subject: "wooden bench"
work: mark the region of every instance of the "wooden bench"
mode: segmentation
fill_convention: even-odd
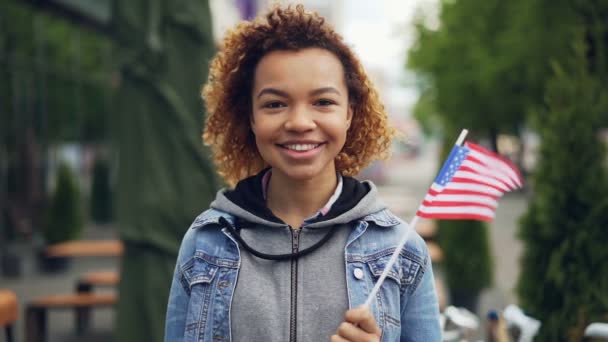
[[[117,286],[119,282],[120,278],[119,273],[115,271],[111,270],[103,270],[99,271],[94,271],[88,272],[82,275],[79,279],[76,286],[76,292],[81,293],[87,293],[91,292],[93,287],[100,286]]]
[[[94,287],[114,287],[118,285],[120,277],[118,272],[111,270],[103,270],[99,271],[93,271],[83,274],[79,279],[76,285],[76,293],[91,293]],[[76,308],[77,326],[77,334],[83,334],[88,328],[90,320],[90,308]]]
[[[27,305],[25,316],[25,330],[26,342],[42,342],[46,341],[47,319],[47,313],[49,310],[70,309],[76,309],[76,326],[82,325],[81,321],[87,319],[81,314],[85,311],[85,317],[87,311],[94,307],[106,307],[113,306],[117,300],[117,296],[112,294],[74,293],[76,294],[54,295],[36,298]]]
[[[48,246],[45,251],[47,257],[84,257],[88,256],[93,257],[118,257],[123,254],[124,248],[122,241],[118,240],[75,240]]]
[[[5,327],[6,337],[6,341],[10,342],[14,341],[13,327],[15,322],[18,318],[18,305],[17,298],[14,292],[8,290],[0,289],[0,327]]]

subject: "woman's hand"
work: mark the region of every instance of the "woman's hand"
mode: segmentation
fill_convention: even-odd
[[[360,307],[346,311],[345,320],[338,328],[336,334],[331,336],[330,342],[373,342],[380,341],[381,332],[372,314],[368,308],[360,305]]]

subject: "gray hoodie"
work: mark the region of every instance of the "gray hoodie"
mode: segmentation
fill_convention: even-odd
[[[230,313],[233,341],[327,341],[344,319],[344,313],[349,307],[345,271],[345,244],[355,222],[364,216],[386,208],[378,198],[375,186],[370,182],[361,182],[349,177],[343,177],[343,189],[338,199],[327,214],[307,222],[299,229],[293,229],[272,214],[265,204],[262,192],[262,173],[241,181],[233,191],[221,190],[210,207],[229,213],[237,218],[237,229],[242,240],[239,244],[241,264]],[[294,258],[284,258],[277,260],[255,256],[252,252],[263,256],[267,255],[288,254],[304,250],[316,244],[322,244],[307,254]]]

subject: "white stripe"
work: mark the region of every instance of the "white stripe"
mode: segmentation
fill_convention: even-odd
[[[494,211],[486,207],[472,206],[446,207],[434,207],[420,206],[419,211],[428,214],[471,214],[483,216],[493,218],[495,217]]]
[[[472,149],[471,149],[469,155],[479,160],[485,164],[491,169],[501,174],[506,177],[510,178],[514,182],[520,187],[522,186],[521,182],[516,172],[512,169],[510,165],[504,162],[499,159],[491,158],[486,155]]]
[[[434,199],[434,201],[451,202],[461,202],[475,204],[477,203],[491,206],[495,208],[498,206],[498,202],[494,199],[490,197],[475,195],[464,195],[442,194],[438,194]]]
[[[486,166],[473,161],[468,159],[465,159],[462,165],[470,168],[483,175],[492,177],[508,184],[512,188],[514,189],[518,187],[510,178],[503,175],[499,173],[500,177],[496,177],[496,174],[493,174],[491,170]]]
[[[489,184],[493,185],[503,190],[503,192],[507,192],[511,190],[503,183],[495,179],[496,178],[489,177],[468,171],[457,171],[454,175],[454,177],[469,179]]]
[[[491,187],[479,184],[461,183],[455,182],[451,182],[446,185],[445,189],[456,190],[461,190],[478,192],[487,194],[498,197],[502,196],[503,192]]]
[[[436,192],[440,192],[443,191],[444,187],[434,182],[431,186],[430,189],[436,191]],[[425,195],[425,200],[430,201],[428,202],[433,201],[434,196],[427,192],[426,197]]]
[[[431,186],[430,188],[435,191],[439,192],[443,191],[444,187],[434,182]]]

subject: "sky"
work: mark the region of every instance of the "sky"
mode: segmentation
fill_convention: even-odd
[[[379,85],[381,96],[387,107],[390,115],[397,119],[409,117],[419,95],[414,85],[414,74],[405,70],[405,66],[408,50],[414,41],[415,35],[413,23],[416,14],[422,11],[429,20],[429,25],[436,25],[437,17],[438,0],[380,0],[376,1],[358,0],[347,0],[343,2],[344,8],[341,30],[345,38],[352,46],[361,59],[365,67]]]

